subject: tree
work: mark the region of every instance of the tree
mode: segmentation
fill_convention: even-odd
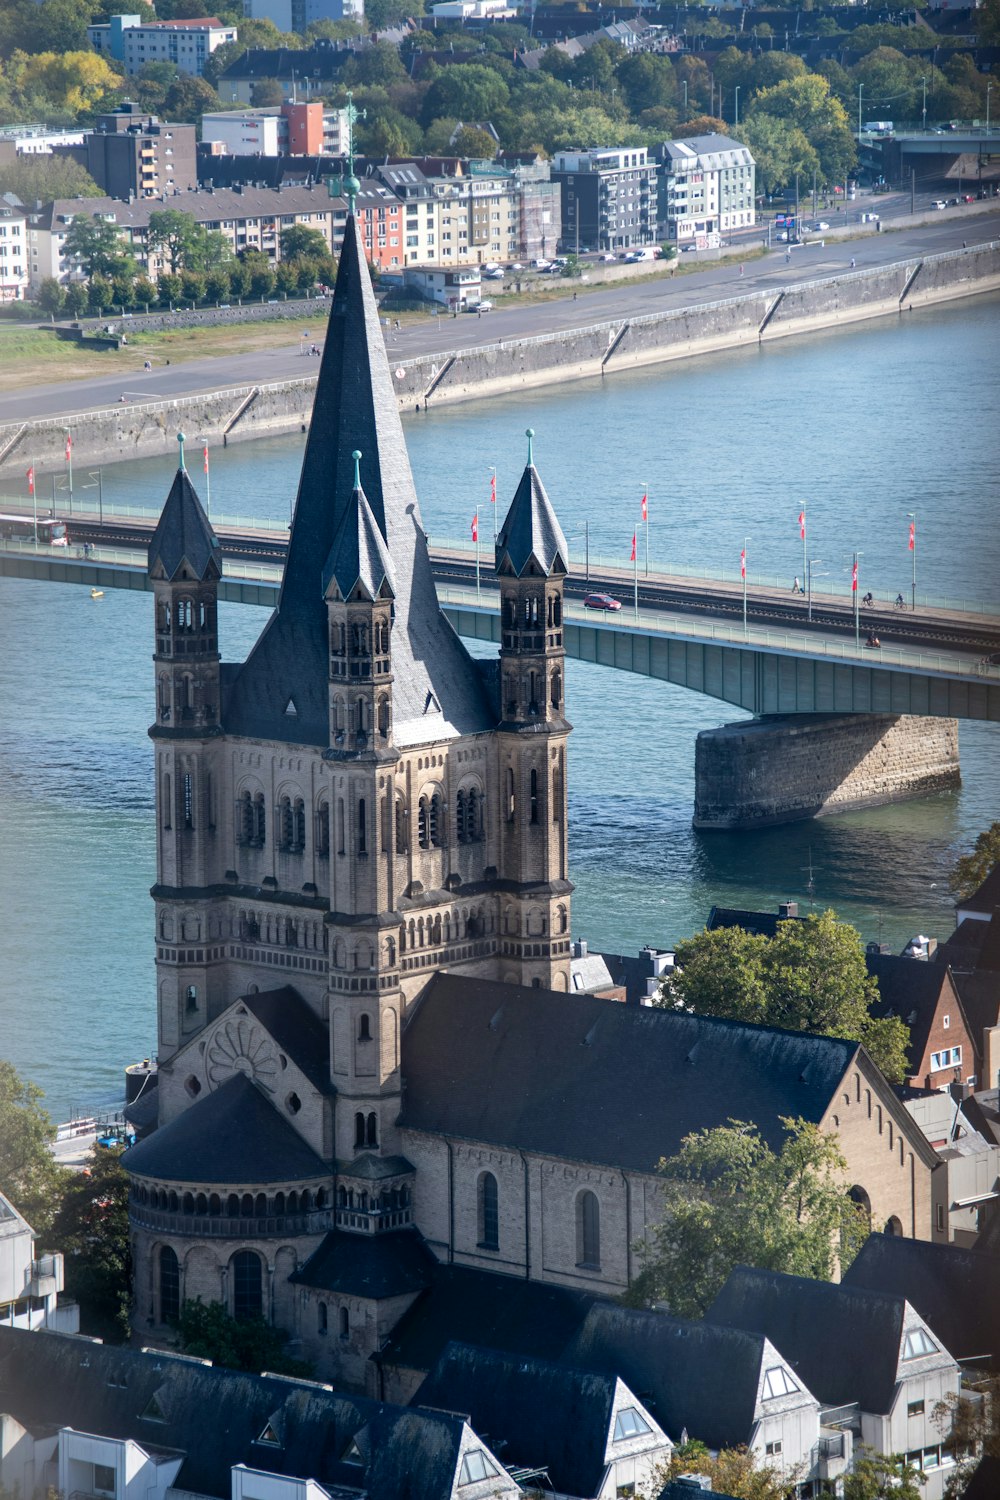
[[[179,122],[199,123],[202,113],[218,110],[221,106],[221,100],[213,87],[201,78],[186,74],[181,76],[169,87],[164,100],[163,110],[167,119]]]
[[[251,100],[254,107],[259,108],[272,108],[281,105],[284,101],[284,89],[280,80],[276,78],[262,78],[253,81],[251,85]]]
[[[185,1301],[181,1309],[178,1328],[183,1352],[202,1358],[207,1358],[224,1367],[256,1373],[263,1370],[306,1378],[312,1374],[312,1367],[304,1362],[290,1358],[284,1351],[290,1335],[284,1330],[272,1327],[261,1318],[234,1319],[220,1303],[203,1303],[199,1301]]]
[[[751,102],[747,111],[748,121],[762,114],[798,126],[816,154],[822,179],[827,182],[842,181],[857,164],[856,146],[844,106],[831,95],[828,80],[813,73],[807,73],[762,90]]]
[[[207,300],[218,304],[229,300],[232,293],[230,273],[224,269],[218,269],[208,272],[205,278],[205,296]]]
[[[280,239],[281,256],[283,261],[295,261],[301,259],[319,259],[329,256],[329,249],[326,238],[321,231],[302,225],[294,225],[281,232]]]
[[[464,125],[457,133],[452,144],[452,148],[456,154],[464,158],[491,160],[495,158],[499,148],[497,143],[489,132],[474,125]]]
[[[182,294],[184,300],[196,304],[204,300],[206,293],[206,283],[205,276],[199,271],[186,270],[181,274]]]
[[[158,295],[156,286],[144,275],[140,275],[136,281],[133,290],[134,303],[147,309],[156,303]]]
[[[149,251],[160,254],[171,272],[178,272],[188,266],[197,241],[199,227],[191,214],[178,210],[166,209],[152,212],[149,217],[147,244]]]
[[[763,113],[755,113],[728,132],[733,136],[748,145],[756,163],[756,178],[758,186],[763,192],[770,194],[794,181],[797,174],[808,182],[820,168],[819,158],[802,130],[792,122]]]
[[[678,971],[664,982],[662,1004],[679,1004],[700,1014],[860,1041],[890,1082],[901,1082],[906,1075],[907,1027],[896,1017],[876,1018],[870,1013],[879,996],[877,981],[868,973],[862,939],[852,925],[838,922],[832,910],[818,916],[779,922],[775,937],[769,939],[726,928],[699,933],[677,946]]]
[[[762,1139],[756,1126],[736,1120],[686,1136],[677,1155],[658,1163],[664,1181],[663,1216],[641,1249],[644,1265],[625,1298],[632,1305],[648,1305],[662,1298],[676,1316],[702,1317],[736,1264],[829,1280],[853,1258],[868,1233],[868,1222],[847,1196],[843,1175],[847,1166],[836,1139],[809,1122],[782,1117],[786,1138],[777,1152]]]
[[[61,1193],[70,1174],[55,1161],[50,1148],[56,1133],[48,1114],[42,1106],[43,1092],[35,1085],[22,1080],[10,1062],[0,1059],[0,1190],[27,1220],[42,1243],[46,1244]]]
[[[972,852],[959,858],[952,871],[949,880],[950,887],[960,901],[971,897],[987,877],[1000,863],[1000,820],[978,835]]]
[[[181,300],[183,290],[180,275],[168,272],[160,275],[157,285],[159,297],[161,305],[171,306]]]
[[[760,1466],[756,1455],[745,1447],[722,1449],[714,1458],[703,1442],[690,1440],[674,1448],[669,1464],[658,1466],[647,1494],[652,1498],[659,1495],[662,1488],[680,1475],[695,1473],[709,1477],[713,1491],[736,1500],[786,1500],[793,1480],[770,1465]]]
[[[95,181],[80,164],[69,158],[53,155],[38,155],[20,154],[0,163],[0,192],[12,192],[25,203],[46,202],[59,198],[98,196],[100,191]]]
[[[509,91],[503,79],[491,67],[470,63],[445,69],[430,85],[422,106],[421,117],[424,123],[443,117],[474,123],[489,120],[508,103]]]
[[[241,258],[249,274],[249,294],[256,298],[262,299],[271,295],[275,287],[275,274],[267,255],[260,251],[249,250],[243,253]]]
[[[76,118],[106,104],[110,106],[118,100],[123,80],[103,57],[91,51],[68,51],[64,53],[47,51],[28,56],[15,53],[11,61],[11,69],[18,93],[23,98],[47,98],[53,111]]]
[[[61,314],[65,306],[66,294],[64,289],[55,278],[44,278],[40,285],[35,300],[38,307],[42,312],[54,318]]]
[[[52,1229],[52,1245],[65,1255],[67,1289],[80,1303],[83,1331],[119,1343],[128,1339],[131,1290],[131,1262],[128,1216],[129,1179],[121,1163],[122,1148],[94,1147],[83,1172],[73,1173],[64,1194]]]
[[[923,1475],[900,1455],[885,1455],[863,1445],[856,1452],[852,1471],[844,1477],[844,1500],[921,1500]]]
[[[376,32],[400,25],[411,17],[418,17],[424,13],[423,0],[366,0],[365,11],[365,20],[368,28]]]
[[[112,306],[114,294],[113,285],[110,278],[102,273],[96,273],[90,277],[88,288],[88,303],[90,310],[98,315],[102,314],[104,308]]]
[[[66,288],[65,303],[66,316],[77,319],[86,311],[88,304],[88,290],[82,282],[73,282]]]
[[[77,213],[73,218],[64,242],[64,253],[78,262],[81,269],[88,278],[92,279],[96,276],[110,277],[122,270],[131,262],[130,250],[114,222]]]

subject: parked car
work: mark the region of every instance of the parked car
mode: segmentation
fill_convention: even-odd
[[[550,260],[543,258],[537,258],[530,263],[537,270],[541,271],[548,270],[551,264]]]
[[[936,210],[944,210],[947,206],[945,200],[934,200],[930,206]]]
[[[523,264],[519,262],[514,262],[509,264],[508,269],[513,272],[519,272],[524,270]]]
[[[503,281],[505,273],[502,269],[498,268],[493,270],[484,271],[483,275],[483,279],[496,280]]]
[[[616,257],[613,253],[607,252],[603,252],[599,257],[600,261],[606,263],[615,261]]]
[[[823,232],[830,230],[830,225],[827,221],[817,220],[805,223],[804,228],[812,232]]]
[[[583,601],[584,606],[588,608],[606,611],[619,611],[622,607],[621,602],[609,595],[602,593],[593,593],[586,595]]]

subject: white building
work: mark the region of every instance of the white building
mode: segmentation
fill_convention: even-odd
[[[321,155],[340,156],[346,149],[348,126],[346,109],[325,109],[321,103],[289,103],[277,106],[206,113],[202,117],[202,141],[221,147],[225,154],[241,156]]]
[[[95,50],[114,57],[124,63],[127,75],[136,74],[148,62],[173,62],[182,73],[201,76],[208,57],[218,46],[238,40],[237,28],[225,25],[214,16],[184,20],[142,23],[138,16],[113,16],[108,23],[87,26],[87,36]]]
[[[721,135],[713,134],[665,142],[660,149],[660,169],[658,199],[658,221],[662,233],[681,244],[751,226],[755,223],[755,163],[749,149],[741,143]]]
[[[29,283],[27,244],[27,215],[25,210],[8,203],[0,196],[0,302],[21,301],[26,297]]]
[[[34,155],[51,154],[55,146],[78,145],[83,144],[84,134],[83,129],[75,130],[53,129],[43,124],[5,126],[0,131],[0,147],[13,143],[15,151],[18,155]]]
[[[76,1333],[79,1325],[79,1308],[74,1302],[59,1306],[58,1298],[64,1284],[62,1254],[34,1257],[34,1233],[24,1218],[4,1196],[0,1193],[0,1325],[27,1330],[48,1328],[67,1333]]]

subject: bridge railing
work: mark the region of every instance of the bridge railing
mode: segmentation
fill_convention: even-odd
[[[820,657],[874,667],[889,667],[962,678],[990,677],[1000,680],[1000,668],[945,652],[930,652],[904,646],[856,647],[852,639],[833,640],[814,634],[762,627],[722,624],[686,619],[666,619],[661,614],[640,610],[637,616],[631,609],[605,614],[566,602],[564,622],[607,632],[719,644],[814,658]],[[442,605],[491,614],[495,611],[472,590],[439,584],[438,593]]]

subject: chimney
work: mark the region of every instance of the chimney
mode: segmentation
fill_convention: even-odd
[[[799,914],[798,903],[795,901],[780,902],[778,908],[778,917],[782,920],[797,918]]]
[[[573,942],[572,957],[580,959],[588,957],[588,944],[586,939],[578,939]]]

